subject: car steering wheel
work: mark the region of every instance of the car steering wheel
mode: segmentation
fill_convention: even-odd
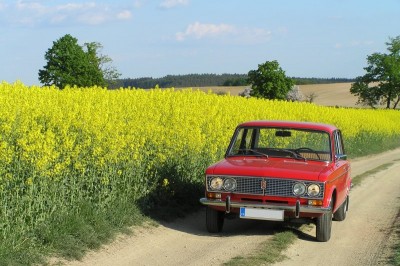
[[[305,147],[301,147],[294,150],[294,151],[299,154],[301,151],[308,151],[317,155],[318,159],[321,160],[321,159],[318,153],[314,150],[310,148]]]

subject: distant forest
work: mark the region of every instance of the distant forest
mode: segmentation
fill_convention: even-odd
[[[145,77],[132,79],[130,78],[116,80],[109,88],[129,88],[127,87],[145,89],[154,88],[157,86],[161,88],[168,88],[172,87],[179,88],[195,87],[218,86],[247,86],[247,74],[188,74],[186,75],[170,75],[160,78]],[[350,82],[354,82],[354,79],[340,78],[306,78],[292,77],[296,85],[313,84],[341,83]]]

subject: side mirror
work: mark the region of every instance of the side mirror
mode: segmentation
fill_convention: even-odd
[[[343,154],[339,154],[335,155],[335,157],[336,161],[345,160],[347,160],[347,155]]]

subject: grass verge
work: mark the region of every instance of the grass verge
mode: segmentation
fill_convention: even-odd
[[[375,174],[379,172],[387,169],[395,163],[392,162],[390,163],[386,163],[375,168],[367,171],[354,177],[352,177],[352,182],[353,186],[357,186],[360,185],[363,179],[371,175]]]
[[[35,265],[42,264],[46,265],[46,257],[55,257],[64,260],[81,259],[88,250],[93,250],[98,249],[101,245],[111,241],[117,233],[130,233],[129,226],[140,225],[145,223],[152,224],[149,218],[142,215],[139,209],[131,204],[122,204],[109,209],[100,211],[86,201],[79,205],[79,212],[74,214],[68,213],[63,213],[55,214],[51,219],[44,221],[26,236],[22,236],[16,241],[5,241],[0,244],[0,266],[19,265]]]
[[[263,265],[270,264],[284,260],[287,257],[282,254],[297,238],[296,234],[290,230],[288,231],[282,231],[274,234],[271,240],[261,243],[258,249],[253,253],[245,257],[241,256],[235,257],[223,264],[228,266],[245,265]]]

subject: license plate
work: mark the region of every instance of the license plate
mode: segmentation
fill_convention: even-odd
[[[279,221],[283,221],[284,219],[284,211],[282,210],[261,209],[250,208],[241,207],[240,210],[240,218],[249,219],[259,219],[266,220]]]

